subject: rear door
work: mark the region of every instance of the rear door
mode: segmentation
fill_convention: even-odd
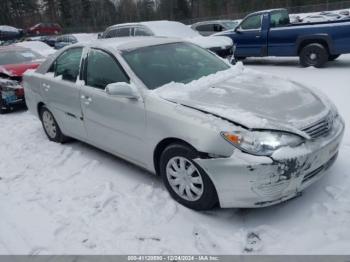
[[[76,47],[74,48],[70,48],[59,56],[52,65],[48,72],[43,76],[41,84],[42,86],[41,91],[46,103],[52,111],[56,119],[59,123],[65,134],[85,140],[86,136],[86,131],[83,122],[83,118],[80,100],[80,91],[81,87],[79,79],[80,67],[83,54],[83,47]]]
[[[86,127],[88,138],[92,143],[104,149],[124,157],[141,165],[146,165],[140,161],[144,159],[145,143],[145,110],[143,100],[130,99],[121,97],[112,96],[106,93],[105,89],[108,84],[120,82],[130,83],[130,79],[117,60],[113,55],[105,51],[98,49],[91,49],[88,55],[84,72],[85,85],[82,89],[82,105],[84,116],[84,122]]]
[[[256,14],[258,15],[253,15],[244,20],[236,31],[236,36],[234,40],[237,49],[236,49],[235,57],[263,56],[267,55],[267,36],[268,34],[267,29],[263,29],[264,15],[260,14]]]

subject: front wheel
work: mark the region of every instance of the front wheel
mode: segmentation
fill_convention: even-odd
[[[40,111],[40,115],[43,127],[46,134],[49,140],[55,142],[59,143],[63,143],[67,141],[67,137],[62,133],[53,115],[48,109],[47,107],[43,106]]]
[[[300,62],[302,66],[307,67],[313,66],[317,68],[320,68],[324,66],[327,61],[328,63],[329,54],[327,50],[322,44],[314,43],[306,46],[301,50],[300,55]]]
[[[161,156],[160,165],[160,172],[164,183],[171,196],[179,203],[189,208],[196,210],[208,210],[213,208],[217,204],[218,200],[217,194],[214,185],[204,170],[193,161],[199,155],[195,152],[196,151],[185,145],[179,144],[172,144],[165,149]]]

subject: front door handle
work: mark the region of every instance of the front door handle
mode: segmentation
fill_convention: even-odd
[[[259,35],[257,35],[256,38],[261,38],[261,36]]]
[[[92,98],[88,96],[84,95],[83,96],[82,94],[81,99],[85,101],[83,103],[87,105],[88,105],[92,102]]]

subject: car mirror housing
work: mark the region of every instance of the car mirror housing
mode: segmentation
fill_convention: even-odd
[[[131,84],[123,82],[120,82],[116,83],[108,84],[105,90],[108,95],[131,99],[139,99],[140,96],[139,95],[134,89]]]

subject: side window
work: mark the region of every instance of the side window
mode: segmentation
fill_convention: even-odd
[[[135,33],[133,34],[136,36],[152,36],[152,33],[148,30],[146,28],[140,27],[136,27],[134,30]]]
[[[107,85],[112,83],[123,82],[128,82],[129,84],[129,79],[122,68],[116,60],[110,55],[105,52],[98,50],[91,50],[88,56],[87,65],[86,80],[86,84],[89,86],[104,90]]]
[[[220,32],[224,31],[224,29],[222,25],[218,24],[214,24],[214,32]]]
[[[255,30],[261,29],[262,23],[262,16],[260,15],[255,15],[248,18],[241,23],[241,28],[244,30],[252,30],[257,29]]]
[[[128,27],[125,27],[117,29],[116,36],[119,37],[129,37],[130,35],[130,28]]]
[[[205,25],[200,25],[196,27],[196,30],[202,32],[212,32],[213,30],[213,25],[209,24],[203,24]]]
[[[62,55],[58,57],[54,64],[55,64],[55,77],[62,76],[62,79],[68,81],[72,82],[76,82],[77,79],[79,74],[80,65],[82,54],[83,49],[81,48],[72,48],[63,53]]]
[[[113,38],[117,37],[117,29],[113,29],[111,30],[107,33],[106,38]]]
[[[272,27],[276,27],[285,26],[289,24],[290,24],[290,20],[288,12],[284,11],[280,11],[282,12],[275,12],[271,14],[270,21],[270,26]]]

